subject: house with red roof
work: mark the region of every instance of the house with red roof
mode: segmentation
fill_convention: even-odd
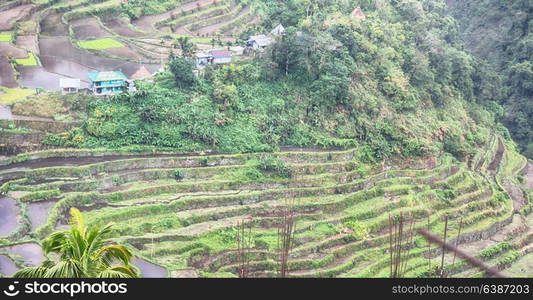
[[[222,50],[211,50],[208,52],[210,56],[211,55],[213,64],[226,64],[231,63],[232,59],[232,56],[230,51]]]

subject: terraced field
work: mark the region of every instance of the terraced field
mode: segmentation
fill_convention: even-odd
[[[121,1],[115,0],[100,1],[90,0],[66,0],[55,3],[44,1],[36,1],[32,4],[16,0],[12,0],[0,6],[0,33],[3,37],[0,42],[0,85],[11,88],[20,87],[59,90],[59,79],[65,77],[82,79],[82,87],[87,87],[87,71],[121,69],[127,76],[131,76],[143,65],[151,72],[157,71],[167,58],[171,50],[176,51],[173,46],[173,41],[180,36],[188,36],[202,49],[213,49],[212,39],[216,39],[218,43],[234,43],[236,36],[251,24],[257,24],[259,20],[250,7],[227,0],[213,1],[209,0],[185,1],[160,14],[142,16],[135,20],[131,20],[125,15],[121,14]],[[113,47],[82,47],[87,44],[104,37]],[[16,59],[34,58],[30,63],[16,63]]]
[[[356,160],[357,150],[337,151],[293,149],[271,154],[286,163],[293,172],[291,178],[269,177],[265,180],[248,180],[238,174],[246,174],[251,161],[260,159],[261,154],[207,155],[203,153],[183,155],[168,153],[118,153],[93,150],[57,150],[18,155],[0,161],[1,190],[5,195],[0,204],[11,208],[6,214],[4,246],[0,250],[0,271],[7,275],[15,269],[32,263],[11,250],[12,246],[35,245],[40,238],[57,229],[65,227],[68,209],[77,206],[92,224],[116,223],[115,241],[133,247],[144,276],[200,277],[237,276],[240,258],[237,249],[237,224],[242,221],[250,230],[253,239],[249,264],[250,277],[276,277],[278,268],[278,228],[280,224],[280,211],[290,209],[296,214],[295,242],[288,261],[289,277],[388,277],[390,268],[388,232],[388,217],[401,214],[415,221],[415,228],[428,228],[436,234],[444,234],[444,217],[448,216],[448,239],[469,253],[478,257],[509,275],[533,276],[531,269],[522,270],[531,263],[532,219],[527,192],[519,200],[513,191],[523,191],[517,175],[531,176],[527,162],[495,135],[471,162],[462,163],[445,154],[438,158],[391,162],[387,165],[368,165]],[[440,263],[440,248],[429,245],[417,234],[407,255],[406,277],[435,276],[434,270]],[[453,263],[453,253],[446,253],[445,260],[448,276],[484,276],[459,259]],[[175,179],[176,168],[184,179]],[[462,220],[461,235],[457,235]]]

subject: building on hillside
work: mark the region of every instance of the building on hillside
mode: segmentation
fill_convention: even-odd
[[[70,78],[60,78],[59,83],[59,85],[61,89],[62,94],[76,93],[80,90],[81,86],[81,81],[80,79]]]
[[[90,81],[89,88],[95,95],[112,95],[124,91],[128,78],[120,71],[104,71],[100,72],[89,72],[88,75]]]
[[[354,9],[354,10],[351,14],[351,16],[357,19],[361,20],[365,20],[366,18],[366,16],[362,11],[360,7],[358,7]]]
[[[280,24],[276,26],[270,33],[272,35],[276,36],[280,36],[284,34],[285,30],[285,29],[282,24]]]
[[[232,59],[232,56],[230,51],[222,50],[211,50],[210,49],[209,54],[212,58],[212,63],[216,65],[219,64],[226,64],[231,63]]]
[[[197,68],[200,69],[208,65],[212,65],[227,64],[232,62],[232,52],[225,50],[211,50],[206,53],[202,52],[195,54],[195,63]]]
[[[246,43],[247,48],[260,51],[264,50],[267,46],[271,45],[274,41],[274,39],[265,35],[257,35],[255,36],[250,36]]]
[[[135,73],[131,75],[131,79],[136,80],[143,80],[148,79],[152,77],[152,75],[148,69],[144,66],[141,66]]]
[[[210,54],[202,52],[195,54],[195,60],[196,68],[202,68],[213,63],[213,58]]]

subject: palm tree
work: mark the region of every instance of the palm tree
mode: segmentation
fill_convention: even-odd
[[[42,247],[44,253],[47,258],[40,266],[30,267],[20,270],[12,276],[16,278],[137,278],[139,273],[137,268],[131,264],[132,254],[126,247],[120,245],[110,244],[106,244],[106,237],[111,231],[111,224],[101,228],[97,226],[86,227],[81,213],[77,208],[71,208],[70,212],[72,219],[72,225],[69,230],[53,233],[43,240]],[[54,260],[49,258],[50,253],[56,254],[58,259]]]

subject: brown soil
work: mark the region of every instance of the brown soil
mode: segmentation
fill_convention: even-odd
[[[17,46],[32,52],[38,55],[40,52],[39,53],[38,41],[37,36],[33,35],[28,35],[24,36],[20,35],[22,36],[17,36],[16,45]]]
[[[34,5],[28,4],[26,5],[22,5],[0,12],[0,31],[7,31],[13,29],[14,24],[19,20],[27,16],[30,12]]]
[[[0,42],[0,56],[10,57],[15,58],[26,58],[28,55],[26,51],[20,48],[15,47],[13,44],[5,42]]]
[[[118,59],[107,58],[95,55],[87,51],[73,47],[67,37],[56,37],[54,38],[43,38],[39,40],[39,45],[41,52],[41,60],[46,70],[55,73],[70,77],[79,78],[83,80],[88,80],[86,73],[89,70],[121,70],[126,76],[130,76],[136,72],[140,67],[139,63],[128,62]],[[159,65],[151,64],[144,64],[147,69],[151,72],[155,72],[159,67]]]
[[[101,27],[97,20],[93,17],[89,18],[79,19],[71,21],[71,25],[76,37],[80,40],[96,39],[99,38],[112,37],[112,34],[107,31]]]
[[[64,36],[68,35],[68,31],[66,26],[62,23],[61,18],[62,14],[58,13],[50,13],[43,19],[40,25],[41,25],[41,33],[42,35],[53,36]]]
[[[128,27],[129,23],[129,20],[125,18],[119,18],[114,16],[111,16],[111,17],[103,20],[104,24],[112,31],[121,36],[137,38],[135,37],[141,37],[145,35],[145,34],[131,29]]]
[[[59,79],[65,77],[51,72],[49,72],[44,68],[40,66],[30,66],[32,67],[19,66],[18,70],[20,74],[20,80],[22,85],[29,88],[43,88],[51,90],[59,90]],[[43,60],[41,56],[41,63]]]
[[[3,86],[10,88],[14,88],[18,86],[14,76],[14,72],[13,68],[6,57],[0,56],[0,85]]]

